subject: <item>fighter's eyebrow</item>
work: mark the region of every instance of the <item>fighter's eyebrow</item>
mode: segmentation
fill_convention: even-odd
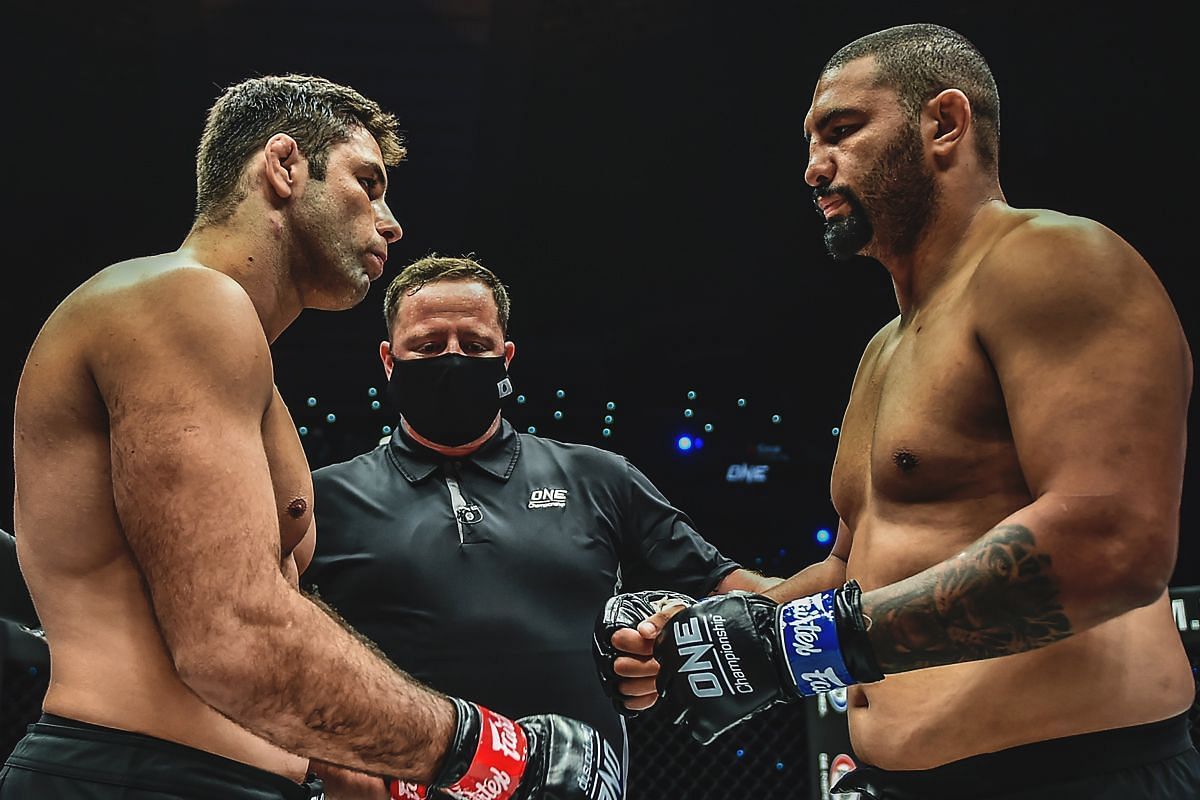
[[[850,107],[834,107],[824,112],[817,120],[812,129],[814,131],[820,131],[828,127],[835,118],[841,115],[856,113],[857,109]],[[811,142],[812,133],[806,130],[804,137],[806,142]]]

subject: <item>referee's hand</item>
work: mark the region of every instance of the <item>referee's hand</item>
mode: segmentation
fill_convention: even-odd
[[[665,626],[668,620],[686,606],[682,604],[672,604],[660,610],[638,624],[636,628],[622,628],[613,632],[611,639],[612,646],[618,653],[613,663],[613,669],[618,678],[617,684],[624,706],[631,711],[639,712],[650,708],[658,699],[656,678],[660,671],[660,664],[653,656],[654,644],[659,633]]]

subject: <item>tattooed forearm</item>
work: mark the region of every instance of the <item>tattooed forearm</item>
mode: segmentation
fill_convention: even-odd
[[[882,669],[887,673],[1008,655],[1038,648],[1070,636],[1073,630],[1059,600],[1059,592],[1048,555],[1038,551],[1032,531],[1020,525],[1004,525],[993,530],[959,556],[899,583],[863,595],[864,612],[872,621],[870,636]]]

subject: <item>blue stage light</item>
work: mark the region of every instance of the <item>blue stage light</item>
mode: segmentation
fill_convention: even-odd
[[[693,446],[693,442],[691,438],[687,436],[680,436],[677,440],[676,445],[679,450],[685,452],[690,451]]]
[[[817,531],[815,535],[816,541],[821,544],[826,544],[830,542],[832,538],[832,534],[828,529],[822,528]]]

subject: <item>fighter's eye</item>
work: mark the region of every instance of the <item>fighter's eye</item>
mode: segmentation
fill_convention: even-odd
[[[846,124],[848,125],[837,125],[829,129],[829,134],[828,138],[833,141],[838,141],[851,134],[857,129],[856,125]]]

